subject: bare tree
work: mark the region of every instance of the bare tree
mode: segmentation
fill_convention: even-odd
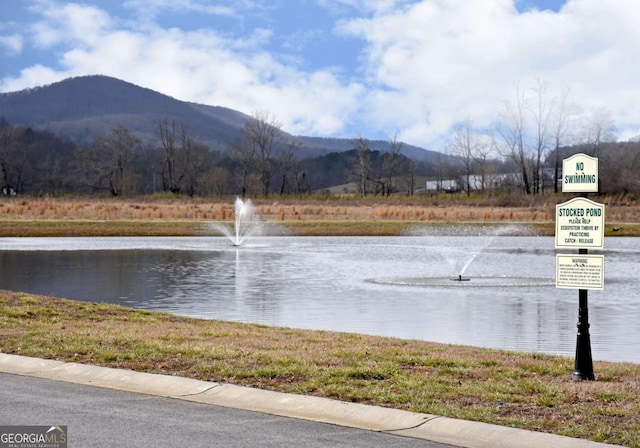
[[[368,140],[360,136],[355,142],[355,153],[352,162],[352,167],[351,176],[357,187],[358,193],[363,197],[367,195],[368,191],[368,185],[370,177],[371,165],[371,155],[370,144]]]
[[[259,181],[264,198],[268,196],[275,169],[275,152],[282,140],[281,124],[273,114],[267,111],[257,110],[250,119],[245,122],[241,138],[234,147],[234,153],[244,169],[243,179],[243,193],[246,189],[246,183],[253,172]]]
[[[585,128],[583,132],[583,142],[591,147],[592,155],[594,156],[598,156],[599,148],[602,143],[615,141],[617,129],[611,111],[605,108],[598,108],[591,112],[586,121]]]
[[[291,177],[293,181],[294,185],[294,193],[307,193],[311,192],[310,178],[306,169],[305,168],[303,163],[299,160],[295,160],[293,166]]]
[[[159,173],[163,184],[163,190],[177,194],[186,189],[188,194],[194,194],[196,187],[198,171],[197,163],[203,162],[203,154],[207,152],[205,147],[195,141],[186,123],[178,123],[174,120],[169,121],[165,119],[156,123],[157,136],[160,143],[162,154]]]
[[[438,152],[436,155],[433,166],[435,173],[436,190],[440,192],[444,190],[444,186],[445,180],[452,178],[452,167],[449,161],[449,158],[444,155],[448,155],[448,151],[451,148],[447,148],[446,154]]]
[[[138,138],[130,133],[128,129],[117,125],[109,134],[99,135],[94,139],[93,147],[89,150],[80,152],[82,165],[87,185],[96,190],[107,190],[112,196],[116,196],[133,191],[133,174],[129,166],[132,160],[134,153],[140,142]]]
[[[185,166],[184,189],[189,196],[192,196],[206,192],[209,189],[207,184],[209,180],[208,175],[212,170],[213,166],[213,158],[210,153],[208,147],[197,141],[188,135],[183,134],[183,146],[185,153]]]
[[[492,137],[486,136],[478,136],[479,141],[475,148],[474,155],[474,161],[477,169],[477,173],[480,177],[480,190],[484,193],[488,190],[489,194],[491,194],[494,184],[492,176],[495,172],[495,167],[490,162],[489,157],[496,147],[496,142]]]
[[[550,129],[552,113],[552,100],[550,100],[548,90],[548,82],[537,78],[536,85],[531,89],[534,94],[533,101],[528,103],[534,126],[534,138],[532,142],[533,149],[532,186],[534,194],[540,194],[542,187],[542,180],[543,176],[542,167],[543,156],[548,148],[548,141],[550,137]]]
[[[29,161],[29,151],[30,147],[27,136],[28,130],[24,131],[14,128],[4,121],[0,121],[0,189],[7,194],[14,194],[23,192],[25,170]]]
[[[163,153],[163,158],[160,173],[163,183],[163,190],[174,193],[178,193],[180,189],[181,176],[178,171],[179,162],[178,138],[178,131],[176,122],[172,119],[171,123],[166,119],[157,122],[157,129],[158,137]]]
[[[414,196],[416,189],[416,181],[417,165],[414,160],[407,158],[400,164],[401,174],[401,178],[403,179],[406,190],[408,196]]]
[[[544,191],[545,183],[545,175],[543,163],[552,151],[555,155],[554,166],[554,192],[558,191],[557,181],[560,168],[560,148],[569,142],[571,134],[575,126],[578,109],[576,105],[570,101],[568,89],[564,89],[559,96],[552,96],[548,82],[537,78],[534,85],[529,90],[532,94],[529,96],[517,86],[515,102],[505,102],[504,111],[500,118],[498,129],[503,141],[500,152],[515,165],[520,173],[523,189],[528,194],[538,194]],[[590,125],[585,135],[598,135],[599,125]]]
[[[293,170],[295,166],[295,157],[298,150],[304,144],[298,140],[291,140],[286,146],[278,159],[281,175],[280,192],[281,196],[285,193],[287,184],[295,184],[290,179]]]
[[[526,194],[531,194],[531,187],[529,179],[528,170],[529,158],[526,146],[526,110],[528,102],[524,92],[517,86],[516,91],[515,104],[505,100],[504,109],[499,120],[498,127],[498,131],[502,138],[504,145],[501,153],[512,161],[520,173],[521,180],[523,189]]]
[[[251,189],[250,181],[255,164],[255,145],[252,145],[248,140],[247,136],[243,134],[241,137],[230,146],[230,153],[232,157],[240,166],[240,185],[243,198]]]
[[[468,116],[455,133],[454,140],[452,147],[452,154],[456,156],[461,163],[465,180],[464,185],[467,196],[470,195],[472,179],[478,169],[479,161],[484,166],[488,155],[487,144],[486,140],[476,132],[472,119]],[[482,183],[484,188],[484,178]]]
[[[395,179],[400,175],[401,161],[402,159],[400,153],[403,143],[399,141],[397,132],[389,141],[389,151],[382,156],[381,176],[382,186],[382,192],[383,196],[389,196],[395,190]]]

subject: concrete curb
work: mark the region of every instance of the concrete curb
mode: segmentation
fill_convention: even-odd
[[[301,419],[375,431],[385,432],[468,448],[518,448],[550,446],[557,448],[594,448],[615,446],[600,443],[476,422],[472,422],[393,409],[344,402],[318,397],[289,394],[178,377],[49,360],[0,353],[0,372],[55,380],[159,396]]]

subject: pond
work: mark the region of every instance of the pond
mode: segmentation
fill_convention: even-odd
[[[433,235],[418,233],[410,237],[253,237],[243,246],[233,246],[225,237],[65,238],[0,238],[0,288],[66,297],[78,300],[112,303],[194,317],[300,328],[350,332],[478,346],[574,356],[577,330],[578,291],[555,288],[555,253],[553,237]],[[640,309],[637,298],[638,285],[637,268],[640,258],[640,238],[608,238],[605,247],[605,290],[588,292],[593,360],[640,362]],[[452,281],[462,272],[464,281]]]

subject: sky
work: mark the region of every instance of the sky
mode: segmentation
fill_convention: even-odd
[[[0,93],[45,85],[70,77],[95,74],[108,75],[187,101],[232,108],[250,115],[260,111],[277,118],[283,130],[296,135],[387,140],[393,137],[411,144],[440,151],[450,143],[453,134],[464,120],[489,133],[508,102],[514,101],[520,91],[529,97],[540,80],[548,86],[546,96],[554,101],[566,90],[583,115],[604,110],[615,120],[618,140],[626,140],[640,133],[640,0],[347,0],[0,0]]]

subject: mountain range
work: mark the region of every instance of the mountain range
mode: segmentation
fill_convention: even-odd
[[[101,75],[92,75],[69,78],[53,84],[12,92],[0,94],[0,116],[14,126],[21,126],[50,131],[57,135],[67,137],[78,143],[90,143],[96,135],[107,134],[115,127],[120,125],[127,128],[145,142],[156,142],[156,123],[162,119],[186,124],[191,134],[198,140],[211,148],[225,149],[240,137],[245,123],[250,116],[229,108],[182,101],[152,90],[118,79]],[[302,159],[351,150],[355,147],[354,139],[327,138],[307,136],[293,136],[285,133],[287,139],[296,139],[303,143],[297,154]],[[410,145],[404,144],[401,152],[407,157],[428,163],[443,154]],[[384,151],[389,149],[389,141],[370,141],[370,149]]]

